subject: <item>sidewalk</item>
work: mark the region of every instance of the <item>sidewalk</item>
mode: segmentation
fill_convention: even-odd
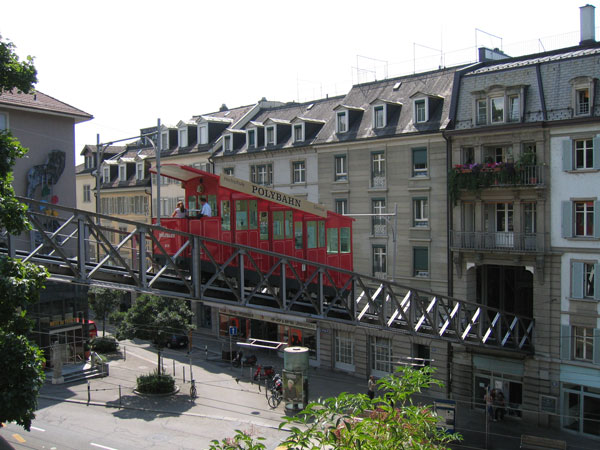
[[[163,355],[163,366],[166,372],[174,376],[180,389],[176,395],[165,397],[141,397],[133,392],[137,376],[155,371],[157,364],[156,350],[145,341],[121,341],[121,355],[109,359],[110,375],[105,378],[90,380],[88,392],[88,382],[82,382],[60,385],[45,384],[40,394],[43,398],[87,404],[94,406],[117,408],[116,416],[130,417],[137,411],[151,411],[159,415],[187,415],[222,420],[224,425],[217,430],[209,429],[205,430],[214,440],[234,436],[234,429],[242,429],[266,438],[265,444],[269,450],[274,450],[286,435],[285,431],[280,431],[278,427],[285,412],[283,403],[273,411],[268,407],[264,388],[251,381],[254,368],[234,368],[227,362],[221,360],[222,343],[212,337],[194,333],[192,355],[183,350],[164,350]],[[488,437],[488,448],[504,450],[518,449],[521,433],[567,441],[569,449],[590,450],[600,448],[600,441],[569,433],[562,430],[530,426],[515,417],[507,417],[504,422],[491,422]],[[366,380],[330,370],[311,368],[309,372],[309,400],[334,396],[342,392],[366,393]],[[465,440],[454,448],[485,448],[485,412],[459,402],[456,421],[456,431],[462,434]],[[268,351],[246,351],[245,355],[256,354],[260,364],[273,365],[280,374],[284,361]],[[190,355],[199,398],[192,401],[189,396],[190,380]],[[423,396],[419,400],[432,404],[433,398]]]

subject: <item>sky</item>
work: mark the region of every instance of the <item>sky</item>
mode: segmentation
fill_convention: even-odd
[[[159,117],[162,123],[174,125],[193,116],[217,111],[222,104],[232,107],[253,104],[262,98],[281,101],[304,101],[346,93],[353,84],[475,61],[477,46],[496,47],[513,56],[574,45],[579,43],[579,7],[586,4],[585,0],[505,0],[501,2],[485,0],[370,1],[344,0],[256,0],[252,1],[156,0],[75,0],[1,0],[9,3],[0,16],[0,36],[13,42],[20,57],[33,56],[38,73],[38,90],[93,115],[93,120],[76,125],[76,156],[86,144],[95,144],[99,133],[101,143],[137,136],[141,128],[155,126]]]

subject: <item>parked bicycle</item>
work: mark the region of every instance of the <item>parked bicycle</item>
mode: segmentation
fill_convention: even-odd
[[[281,378],[279,374],[274,374],[271,380],[270,386],[267,391],[267,398],[269,406],[274,409],[281,403],[283,396],[283,384]]]

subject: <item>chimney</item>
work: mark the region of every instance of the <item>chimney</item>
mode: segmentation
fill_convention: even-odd
[[[219,110],[220,112],[227,111],[228,109],[228,108],[225,103],[223,103],[220,108]]]
[[[595,42],[595,6],[588,4],[587,5],[580,7],[580,45],[590,44]]]
[[[510,57],[498,48],[490,49],[481,46],[478,50],[479,62],[484,62],[500,60],[509,58]]]

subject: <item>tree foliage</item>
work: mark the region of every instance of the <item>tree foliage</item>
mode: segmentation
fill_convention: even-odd
[[[192,323],[193,315],[185,300],[144,294],[137,298],[134,304],[126,314],[118,330],[119,337],[128,338],[137,338],[151,341],[159,351],[159,361],[160,359],[160,351],[166,344],[167,340],[174,334],[187,334],[193,327]],[[157,369],[160,375],[160,362]]]
[[[123,297],[123,292],[104,288],[92,287],[88,292],[89,305],[92,309],[97,317],[102,319],[102,336],[105,336],[105,324],[107,316],[109,315],[118,308]]]
[[[378,389],[384,394],[371,400],[365,394],[356,394],[342,393],[336,397],[318,400],[309,404],[298,415],[291,417],[284,417],[279,427],[291,430],[288,438],[281,443],[291,449],[304,450],[338,449],[343,450],[399,450],[403,449],[436,450],[447,449],[450,442],[461,440],[460,434],[449,434],[438,428],[437,418],[431,406],[414,404],[412,400],[412,395],[441,382],[432,378],[433,369],[426,367],[421,369],[400,368],[393,374],[378,381]],[[235,437],[212,442],[211,450],[254,450],[263,448],[246,433],[238,430]]]
[[[44,380],[43,364],[44,359],[39,349],[28,341],[26,334],[31,330],[31,323],[26,317],[26,308],[37,301],[39,291],[43,286],[48,273],[44,268],[3,256],[0,259],[0,355],[2,355],[2,369],[0,373],[0,422],[14,421],[29,431],[37,404],[37,396]],[[31,228],[26,218],[26,207],[15,198],[12,169],[17,159],[23,157],[27,151],[8,131],[0,131],[0,226],[11,234],[16,235]],[[0,94],[15,89],[27,93],[33,89],[33,85],[37,80],[32,58],[28,57],[26,61],[20,63],[18,57],[14,52],[14,44],[0,40]]]

